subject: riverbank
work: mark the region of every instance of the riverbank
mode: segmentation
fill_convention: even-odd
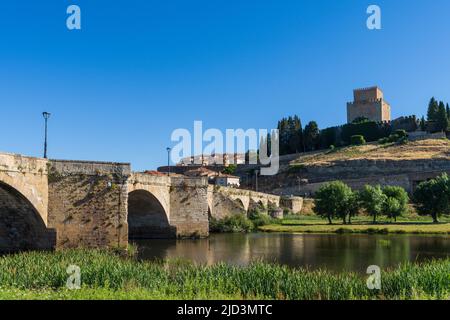
[[[297,269],[272,264],[256,263],[246,267],[240,267],[223,264],[211,266],[198,266],[184,261],[142,262],[130,257],[123,257],[111,252],[92,250],[68,250],[70,251],[41,253],[35,252],[4,256],[0,258],[0,299],[292,299],[296,300],[317,299],[448,299],[450,292],[450,259],[421,264],[407,264],[382,272],[382,290],[369,290],[366,285],[366,276],[353,273],[333,273],[328,271]],[[75,265],[81,268],[81,290],[70,290],[65,287],[69,276],[66,271],[69,265]]]
[[[423,234],[446,235],[450,234],[450,222],[448,217],[441,218],[442,223],[435,224],[421,217],[407,217],[401,218],[396,222],[392,222],[385,219],[381,219],[376,224],[372,224],[370,217],[356,217],[353,221],[351,225],[345,225],[338,221],[336,221],[331,225],[319,217],[313,216],[304,216],[295,218],[292,217],[283,220],[278,224],[272,224],[259,227],[259,230],[265,232],[305,233],[348,233],[381,234]]]

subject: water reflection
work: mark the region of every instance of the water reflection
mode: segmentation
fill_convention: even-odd
[[[196,263],[211,265],[220,262],[224,262],[237,265],[247,265],[252,261],[261,260],[283,264],[294,267],[324,268],[336,271],[351,271],[364,272],[368,266],[373,264],[382,267],[394,266],[404,261],[421,261],[434,258],[444,258],[450,256],[450,244],[449,237],[443,236],[376,235],[346,235],[320,234],[278,234],[257,233],[253,234],[216,234],[207,239],[197,240],[145,240],[137,241],[140,258],[148,260],[174,258],[188,259]]]

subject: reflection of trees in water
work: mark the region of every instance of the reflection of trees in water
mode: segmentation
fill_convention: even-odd
[[[450,237],[446,236],[432,236],[428,237],[424,236],[420,238],[411,238],[411,248],[410,259],[413,260],[421,261],[435,257],[442,257],[442,258],[450,256]]]
[[[445,252],[449,252],[449,241],[443,237],[426,237],[363,235],[353,235],[275,234],[220,234],[212,235],[209,239],[195,240],[152,240],[142,245],[151,247],[147,251],[147,258],[154,256],[161,258],[186,258],[202,264],[212,264],[223,262],[240,265],[245,265],[258,259],[297,267],[308,266],[315,268],[324,268],[337,271],[343,270],[365,272],[368,266],[374,264],[382,267],[393,266],[411,259],[414,260],[417,252],[428,252],[435,253],[437,257],[445,256]]]

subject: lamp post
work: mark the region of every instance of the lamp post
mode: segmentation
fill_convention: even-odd
[[[44,158],[47,158],[47,125],[48,119],[49,119],[51,114],[47,112],[43,112],[42,114],[44,118],[45,124],[45,132],[44,149]]]
[[[167,157],[168,173],[169,178],[170,176],[171,171],[170,164],[170,154],[171,148],[169,147],[166,148],[167,153]]]
[[[255,191],[258,192],[258,176],[259,170],[255,170],[255,176],[256,180]]]

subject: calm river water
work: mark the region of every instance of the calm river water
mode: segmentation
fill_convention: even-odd
[[[139,248],[140,259],[148,260],[174,258],[188,259],[196,263],[209,265],[222,262],[238,265],[246,265],[253,261],[262,260],[268,262],[274,262],[294,267],[324,268],[335,271],[349,271],[364,272],[370,264],[382,267],[394,266],[402,262],[411,261],[421,261],[434,258],[444,258],[450,256],[450,237],[446,236],[385,235],[361,235],[303,234],[254,233],[252,234],[212,234],[209,239],[193,240],[145,240],[135,241]]]

